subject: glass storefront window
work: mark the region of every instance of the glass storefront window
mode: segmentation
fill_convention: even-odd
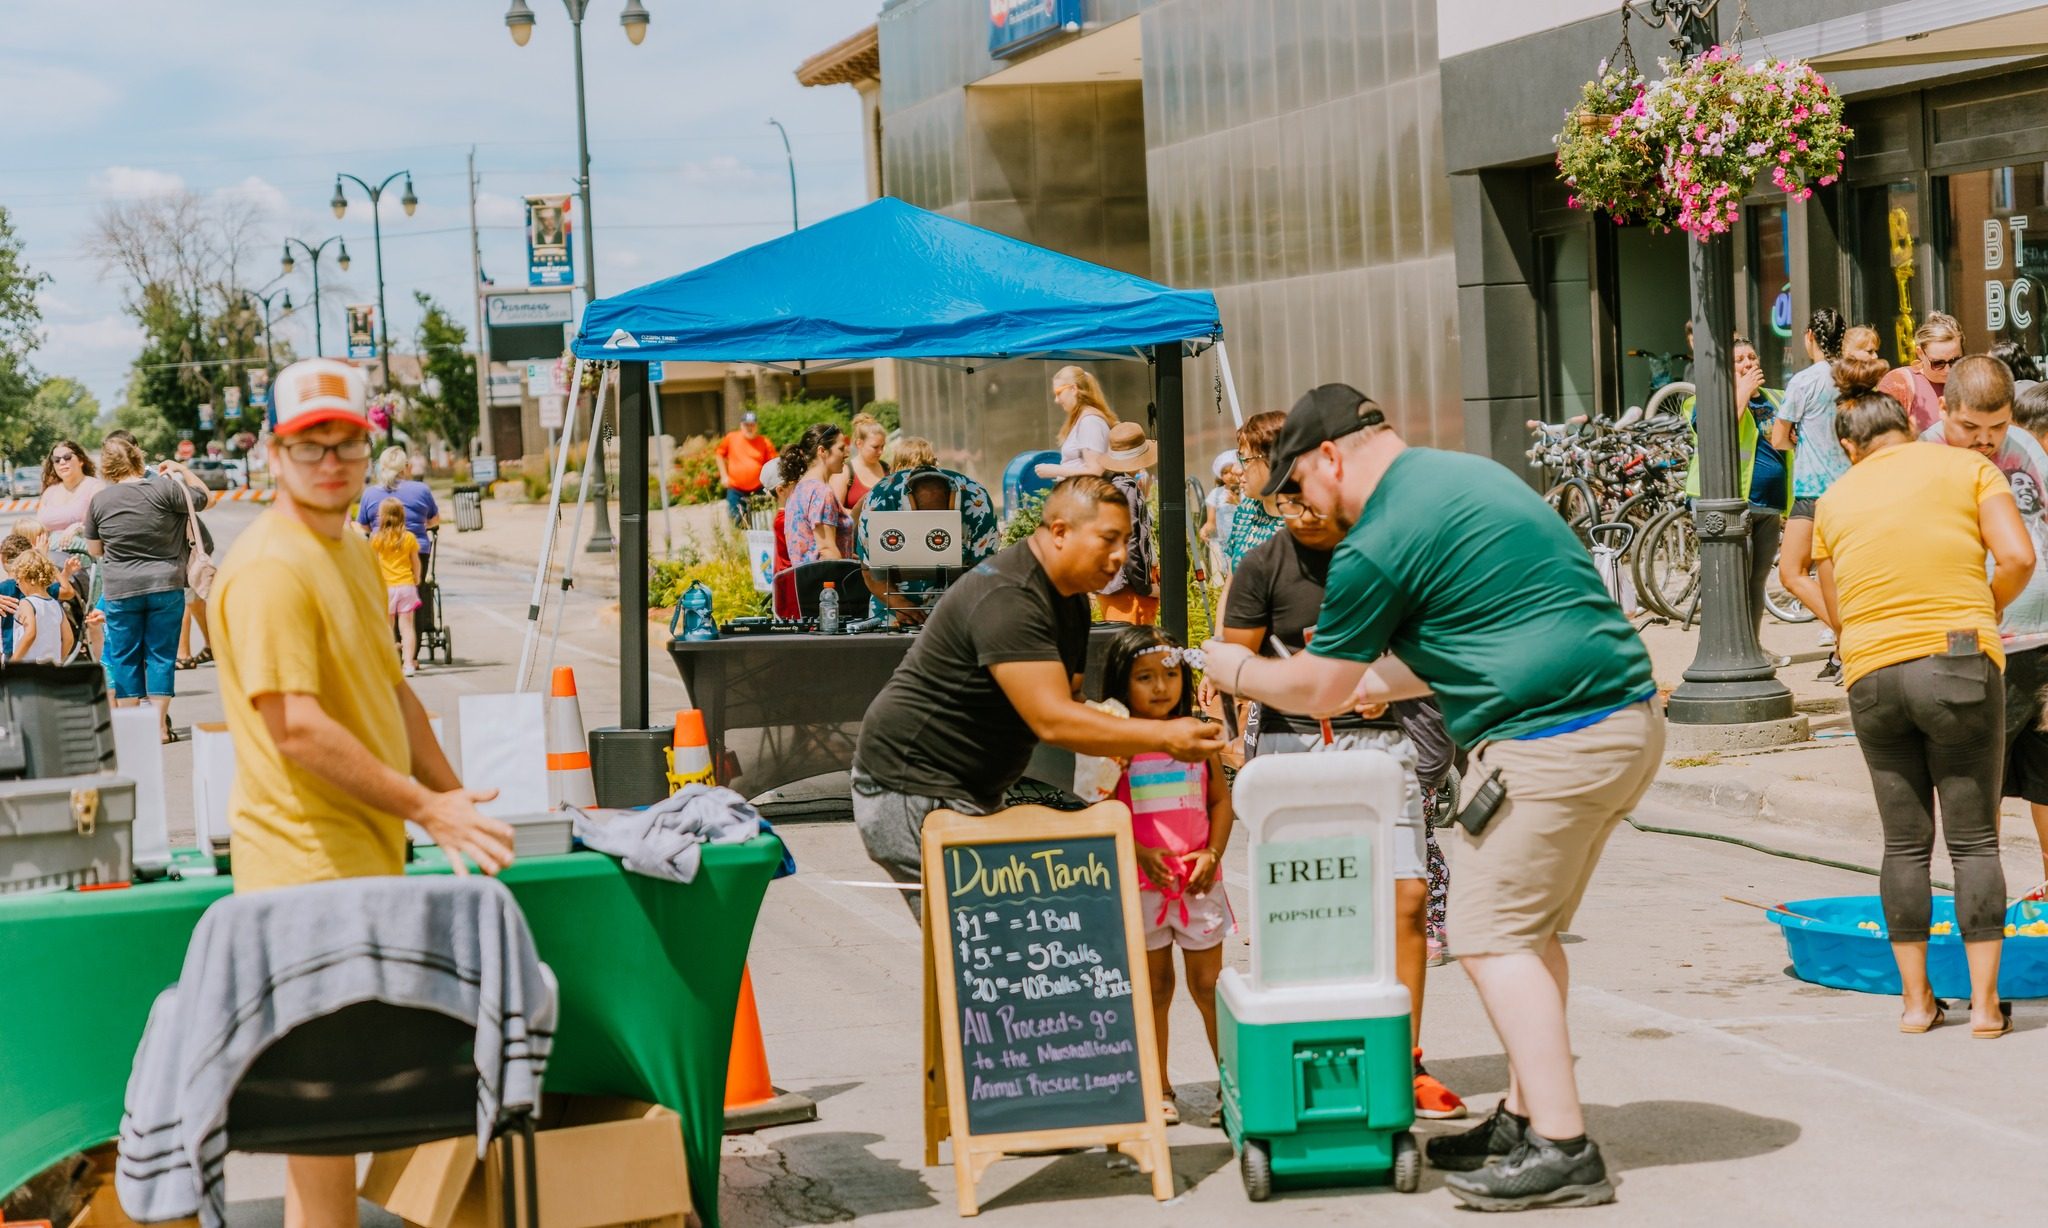
[[[1747,211],[1750,337],[1764,369],[1766,387],[1783,388],[1788,378],[1803,367],[1803,322],[1793,321],[1792,296],[1792,260],[1789,212],[1783,203],[1752,207]]]
[[[1621,357],[1622,407],[1646,405],[1652,393],[1669,381],[1690,379],[1691,358],[1684,331],[1690,310],[1687,244],[1683,234],[1661,234],[1643,226],[1626,226],[1615,230],[1616,309]]]
[[[1918,326],[1918,304],[1923,300],[1925,272],[1917,266],[1922,223],[1919,193],[1910,182],[1864,188],[1855,195],[1856,218],[1854,264],[1857,288],[1855,322],[1872,324],[1880,335],[1880,355],[1896,366],[1912,360],[1913,334]]]
[[[1580,228],[1538,238],[1542,275],[1540,306],[1544,365],[1542,415],[1545,420],[1555,422],[1595,413],[1595,376],[1592,347],[1592,308],[1590,274],[1590,230]]]
[[[2036,163],[1953,175],[1947,181],[1948,217],[1947,267],[1950,310],[1963,327],[1965,353],[1983,353],[2000,340],[2017,342],[2029,355],[2040,356],[2048,346],[2048,248],[2048,164]]]

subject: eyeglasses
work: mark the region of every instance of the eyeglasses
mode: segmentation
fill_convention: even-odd
[[[330,453],[344,461],[365,461],[373,451],[373,442],[366,438],[355,438],[333,445],[326,445],[310,442],[294,442],[283,446],[283,451],[293,462],[304,465],[317,465]]]
[[[1947,370],[1961,360],[1961,356],[1944,360],[1923,358],[1922,362],[1929,370],[1936,371]]]
[[[1240,451],[1240,464],[1248,464],[1255,463],[1264,464],[1268,462],[1267,454],[1256,452]]]
[[[1279,495],[1274,497],[1274,504],[1280,516],[1285,519],[1320,518],[1320,514],[1298,495]]]
[[[68,453],[61,454],[53,453],[50,458],[52,464],[61,464],[77,460],[75,455]]]

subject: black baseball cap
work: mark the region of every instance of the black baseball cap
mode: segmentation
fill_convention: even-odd
[[[1383,410],[1351,385],[1335,383],[1318,386],[1302,396],[1292,408],[1271,453],[1269,477],[1260,495],[1269,496],[1281,493],[1297,460],[1327,441],[1333,441],[1370,426],[1385,425]]]

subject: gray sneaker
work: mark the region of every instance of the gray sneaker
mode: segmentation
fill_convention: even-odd
[[[1616,1198],[1597,1144],[1587,1140],[1571,1153],[1531,1130],[1525,1130],[1522,1142],[1505,1156],[1469,1173],[1453,1173],[1445,1178],[1446,1187],[1463,1202],[1481,1211],[1516,1211],[1546,1207],[1576,1207],[1606,1204]]]

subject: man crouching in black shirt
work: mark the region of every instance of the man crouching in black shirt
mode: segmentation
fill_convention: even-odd
[[[868,852],[898,883],[921,881],[921,835],[925,816],[941,807],[970,815],[991,813],[1021,776],[1039,740],[1082,754],[1121,758],[1158,751],[1188,762],[1203,761],[1223,749],[1220,728],[1193,717],[1161,721],[1118,718],[1080,701],[1091,615],[1087,594],[1103,587],[1123,566],[1131,518],[1123,494],[1105,478],[1084,475],[1063,480],[1048,495],[1038,530],[979,565],[945,594],[905,659],[866,712],[852,767],[854,815]],[[920,911],[920,895],[904,893],[914,915]]]

